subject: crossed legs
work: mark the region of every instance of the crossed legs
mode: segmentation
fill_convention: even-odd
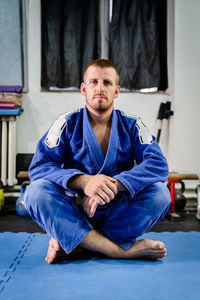
[[[40,180],[37,182],[33,182],[26,194],[25,199],[25,205],[34,220],[53,237],[50,241],[46,261],[51,264],[57,257],[65,254],[71,252],[72,254],[83,249],[87,249],[93,251],[102,253],[112,258],[129,259],[137,259],[141,257],[156,259],[166,256],[166,249],[164,243],[147,239],[139,240],[134,240],[140,235],[151,227],[157,221],[163,217],[167,211],[170,204],[170,197],[161,195],[164,199],[163,203],[161,204],[162,208],[158,208],[155,216],[150,216],[156,211],[157,204],[155,204],[156,207],[148,206],[145,209],[145,213],[149,216],[147,222],[145,222],[137,233],[137,236],[133,237],[131,245],[127,248],[120,245],[108,238],[110,233],[106,234],[106,229],[102,227],[101,232],[93,227],[85,216],[76,208],[71,199],[66,200],[66,196],[61,190],[57,196],[55,192],[55,187],[52,187],[52,184],[44,180]],[[79,218],[79,220],[76,224],[76,233],[71,226],[71,217],[73,217],[73,221]],[[52,197],[59,199],[56,203],[51,201]],[[65,221],[66,213],[70,214],[70,218]],[[51,190],[51,196],[47,195],[49,190]],[[157,195],[160,188],[157,187]],[[123,232],[126,233],[126,227]],[[38,194],[33,190],[38,191]],[[80,224],[80,229],[77,228]]]
[[[117,259],[136,259],[141,258],[156,259],[160,259],[166,256],[167,251],[164,244],[160,241],[154,241],[150,239],[144,239],[136,241],[133,246],[132,246],[127,250],[125,250],[105,237],[97,231],[93,229],[88,234],[80,243],[75,250],[72,251],[72,254],[80,253],[81,250],[86,249],[91,251],[103,253],[109,257]],[[58,241],[51,237],[49,244],[49,246],[46,258],[47,263],[52,264],[57,258],[61,257],[66,256],[66,252],[62,249]]]

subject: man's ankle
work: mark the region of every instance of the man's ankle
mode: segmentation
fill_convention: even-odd
[[[123,259],[127,258],[127,251],[125,250],[121,247],[117,245],[116,245],[115,249],[113,249],[112,253],[109,255],[111,258],[116,259]]]

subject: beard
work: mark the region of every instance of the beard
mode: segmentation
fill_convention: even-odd
[[[93,100],[89,102],[90,107],[92,107],[95,111],[100,112],[104,112],[110,109],[113,105],[113,101],[107,101],[107,98],[103,99],[96,99],[94,98]]]

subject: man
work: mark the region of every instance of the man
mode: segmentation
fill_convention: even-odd
[[[61,115],[39,142],[29,172],[32,183],[27,189],[25,196],[25,205],[32,218],[52,237],[50,241],[46,261],[51,264],[58,256],[75,252],[79,249],[86,249],[102,253],[113,258],[131,259],[143,257],[154,259],[163,258],[166,254],[165,245],[160,241],[154,241],[149,239],[135,240],[149,229],[158,221],[162,219],[168,210],[170,203],[170,197],[169,192],[164,183],[168,176],[168,168],[166,160],[154,138],[139,118],[129,116],[118,110],[113,110],[114,100],[120,92],[118,71],[112,63],[102,58],[89,63],[84,73],[84,81],[81,85],[81,93],[86,97],[86,106],[75,112]],[[81,207],[77,207],[75,199],[79,196]]]

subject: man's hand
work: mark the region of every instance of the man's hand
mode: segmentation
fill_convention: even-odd
[[[84,198],[82,200],[82,206],[83,210],[88,217],[91,218],[93,217],[96,211],[96,209],[98,205],[98,204],[94,199],[87,197],[89,196],[84,196]]]
[[[83,189],[85,195],[94,200],[100,205],[104,205],[114,199],[116,194],[118,193],[118,189],[115,183],[116,183],[116,179],[114,179],[111,177],[101,174],[97,175],[91,176],[85,185]]]
[[[125,186],[118,181],[119,180],[114,179],[111,177],[101,174],[97,175],[80,175],[76,176],[70,181],[69,186],[70,188],[77,189],[82,189],[85,195],[83,199],[82,200],[82,208],[89,218],[93,217],[96,211],[97,206],[100,205],[104,205],[114,199],[118,192],[120,191],[124,191],[126,190]]]
[[[84,174],[82,178],[79,177],[85,195],[82,201],[82,206],[83,210],[89,218],[93,217],[96,211],[97,206],[100,205],[104,205],[114,199],[117,193],[118,193],[118,189],[116,184],[116,180],[111,177],[101,174],[98,175],[88,176],[84,176]]]

